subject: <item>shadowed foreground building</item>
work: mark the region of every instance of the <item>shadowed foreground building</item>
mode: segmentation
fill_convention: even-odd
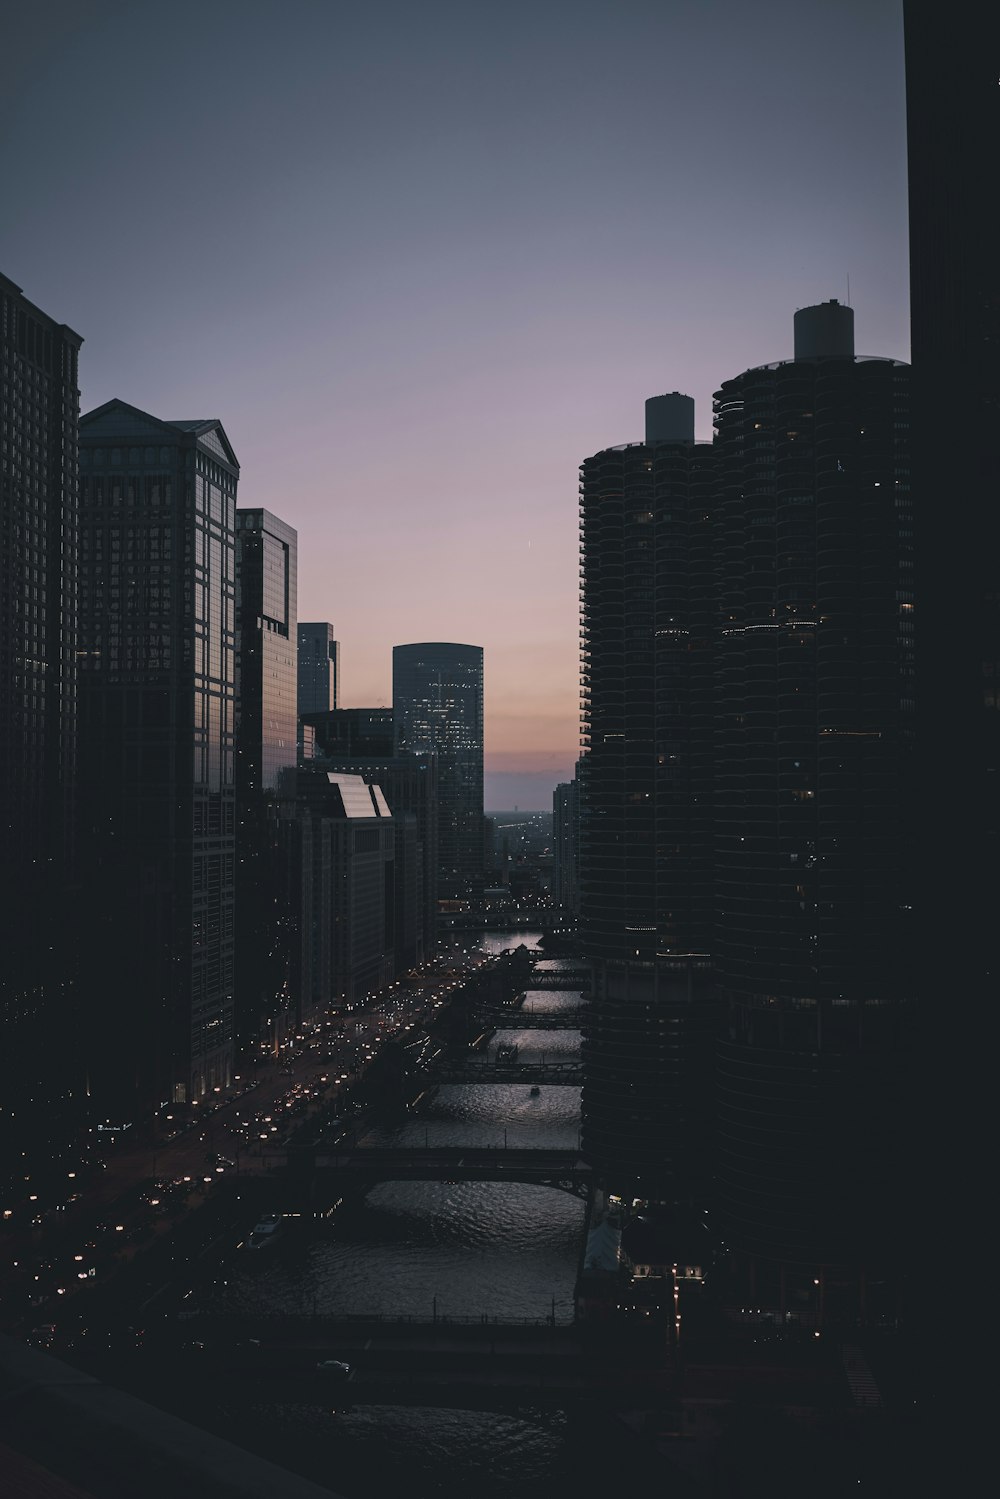
[[[78,353],[82,337],[33,306],[15,284],[0,274],[0,819],[0,1018],[2,1069],[0,1080],[0,1139],[7,1144],[9,1112],[17,1117],[18,1152],[34,1147],[42,1159],[58,1148],[72,1094],[81,1092],[76,1067],[72,931],[73,818],[76,792],[77,686]],[[0,1176],[9,1162],[0,1154]]]
[[[434,754],[394,753],[393,713],[387,709],[351,708],[304,716],[304,725],[315,734],[314,763],[323,770],[359,774],[367,784],[380,786],[390,807],[395,831],[395,963],[397,975],[407,971],[433,951],[436,930],[438,846],[437,758]]]
[[[605,451],[586,461],[581,472],[585,727],[581,804],[581,933],[594,968],[594,1001],[584,1039],[583,1146],[611,1188],[669,1201],[691,1193],[714,1206],[744,1293],[767,1305],[827,1316],[879,1315],[889,1308],[899,1209],[894,1167],[907,1128],[905,1078],[914,993],[913,868],[914,776],[913,527],[910,503],[908,369],[894,360],[853,356],[853,313],[833,302],[795,314],[795,358],[744,372],[715,395],[715,443],[698,447],[681,397],[657,398],[641,444]]]
[[[816,1293],[826,1315],[878,1312],[878,1297],[895,1255],[898,1162],[909,1127],[903,1087],[914,998],[916,935],[913,927],[914,789],[913,521],[909,485],[909,368],[891,359],[854,357],[852,310],[828,302],[795,314],[795,358],[752,369],[722,385],[715,402],[718,487],[715,541],[717,588],[714,770],[715,796],[715,963],[726,1017],[718,1061],[718,1199],[726,1234],[759,1295],[800,1307]]]
[[[132,1121],[162,1103],[185,1103],[229,1083],[233,1072],[235,839],[235,593],[237,461],[219,420],[163,421],[116,399],[81,419],[80,594],[80,772],[81,850],[87,869],[87,1067],[95,1107]]]
[[[711,522],[712,448],[694,443],[694,401],[676,393],[647,401],[647,441],[604,450],[583,462],[580,477],[584,754],[580,762],[579,902],[581,938],[593,966],[593,996],[584,1030],[583,1146],[612,1191],[659,1200],[703,1194],[708,1168],[712,1031],[707,965],[710,938]]]
[[[303,1021],[318,1021],[328,1008],[353,1004],[389,984],[394,977],[394,834],[392,814],[379,786],[366,784],[361,776],[309,767],[299,769],[297,780],[302,849],[300,968],[298,978]]]

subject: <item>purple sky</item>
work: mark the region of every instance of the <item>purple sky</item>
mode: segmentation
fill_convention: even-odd
[[[577,747],[577,464],[593,450],[641,437],[645,396],[677,388],[696,397],[698,437],[711,437],[711,391],[747,366],[790,355],[794,308],[852,292],[859,352],[908,358],[905,155],[901,6],[893,0],[339,0],[128,0],[32,0],[12,37],[20,85],[0,103],[0,266],[40,307],[80,331],[83,410],[117,396],[164,417],[219,416],[241,460],[240,504],[266,506],[298,528],[300,617],[332,620],[342,645],[344,705],[388,703],[393,643],[436,639],[483,645],[486,659],[487,807],[550,808],[552,784],[571,775]]]

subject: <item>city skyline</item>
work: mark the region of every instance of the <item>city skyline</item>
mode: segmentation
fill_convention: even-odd
[[[579,454],[642,437],[632,414],[646,397],[679,387],[695,396],[697,437],[709,437],[710,398],[719,380],[762,359],[788,357],[787,310],[851,292],[868,353],[908,358],[901,13],[897,4],[733,4],[488,6],[475,13],[443,2],[415,14],[394,3],[357,15],[301,0],[294,31],[275,33],[270,6],[219,4],[187,11],[48,3],[19,20],[20,83],[4,106],[0,161],[20,211],[5,233],[4,269],[38,304],[82,333],[82,410],[115,398],[177,418],[203,411],[221,419],[242,459],[241,503],[282,514],[302,537],[301,607],[304,618],[335,619],[343,648],[343,705],[389,704],[392,645],[415,639],[477,640],[485,649],[487,807],[548,809],[554,784],[569,779],[577,754],[576,482]],[[637,57],[658,59],[647,88],[635,87]],[[184,109],[168,105],[179,69],[185,77]],[[68,218],[87,228],[70,246],[61,227]],[[599,66],[600,97],[586,86]]]

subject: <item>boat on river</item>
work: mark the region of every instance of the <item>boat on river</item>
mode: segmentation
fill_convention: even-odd
[[[253,1251],[260,1251],[267,1248],[272,1247],[282,1229],[282,1214],[272,1213],[263,1215],[254,1227],[246,1242],[246,1249]]]

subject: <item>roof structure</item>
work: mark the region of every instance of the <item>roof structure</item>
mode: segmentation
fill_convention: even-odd
[[[118,436],[133,441],[162,441],[166,435],[176,441],[176,432],[191,435],[215,456],[238,471],[239,462],[219,418],[168,420],[159,418],[118,398],[114,398],[80,417],[81,431],[93,432],[106,429],[109,440]]]

